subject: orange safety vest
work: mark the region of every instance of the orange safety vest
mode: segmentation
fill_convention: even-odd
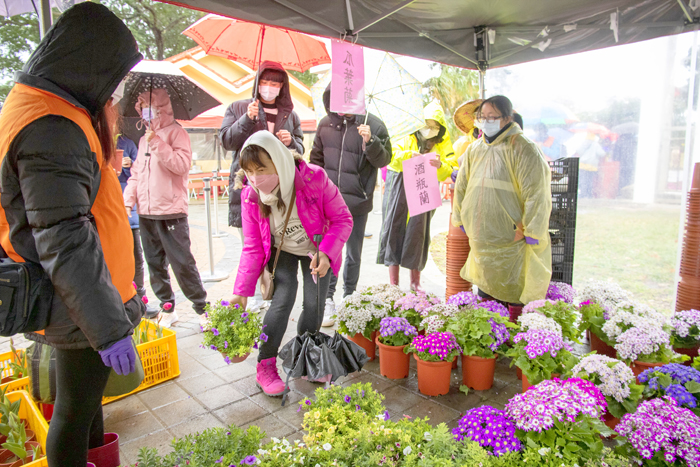
[[[49,92],[16,83],[5,102],[0,115],[0,163],[1,165],[14,138],[24,128],[36,120],[48,115],[62,116],[72,121],[82,129],[97,160],[101,173],[101,182],[91,211],[95,221],[104,257],[114,285],[118,291],[124,304],[137,294],[132,284],[135,268],[135,262],[133,252],[133,237],[124,206],[120,183],[114,170],[110,164],[104,164],[100,142],[91,122],[91,118],[87,111]],[[0,205],[0,243],[8,255],[17,262],[25,261],[14,249],[9,236],[10,227],[7,221],[4,209]]]

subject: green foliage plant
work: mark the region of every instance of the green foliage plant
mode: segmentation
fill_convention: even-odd
[[[489,310],[481,308],[463,310],[448,319],[447,324],[446,331],[452,333],[455,337],[457,342],[462,349],[463,355],[485,358],[492,358],[498,355],[503,355],[507,351],[506,342],[497,347],[495,351],[491,348],[496,342],[496,337],[493,333],[493,329],[490,320],[494,321],[509,328],[517,328],[516,324],[512,323],[506,318]]]
[[[208,324],[203,330],[203,346],[221,352],[225,360],[230,364],[230,358],[245,356],[261,341],[266,341],[267,337],[262,331],[263,326],[258,314],[245,311],[237,305],[232,305],[228,301],[220,300],[213,305],[209,304],[205,309],[208,319]]]

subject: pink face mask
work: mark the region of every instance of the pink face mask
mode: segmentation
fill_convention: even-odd
[[[279,178],[277,174],[265,174],[261,175],[249,175],[248,178],[252,185],[256,187],[259,191],[265,194],[270,194],[276,188],[279,183]]]

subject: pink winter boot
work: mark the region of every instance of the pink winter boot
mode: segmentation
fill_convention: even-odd
[[[283,395],[285,388],[285,384],[280,377],[276,365],[276,357],[272,357],[258,362],[256,380],[257,384],[266,395],[278,397]]]

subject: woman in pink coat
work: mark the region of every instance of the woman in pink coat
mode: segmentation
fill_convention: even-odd
[[[300,264],[303,276],[303,308],[297,327],[298,333],[319,331],[321,325],[330,278],[329,267],[338,275],[342,260],[342,249],[352,230],[352,217],[340,193],[321,167],[309,164],[294,155],[269,131],[260,131],[249,137],[241,151],[240,164],[250,184],[242,190],[242,225],[244,240],[232,301],[245,308],[248,297],[252,296],[265,264],[274,262],[272,238],[276,249],[282,244],[274,280],[274,293],[271,304],[264,317],[265,333],[269,338],[259,348],[256,382],[267,396],[282,396],[285,386],[277,371],[276,358],[296,297],[298,286],[297,275]],[[320,283],[321,309],[318,308],[316,279]],[[292,209],[285,231],[284,227],[288,209]],[[313,238],[317,235],[323,235],[318,244]],[[318,246],[320,261],[314,255]],[[291,204],[293,192],[296,193],[295,203]]]
[[[174,119],[170,97],[165,89],[155,89],[140,95],[136,104],[137,111],[149,125],[145,135],[140,139],[137,158],[131,170],[131,176],[124,191],[124,200],[128,215],[136,205],[140,221],[141,237],[145,259],[148,265],[151,287],[160,302],[160,311],[165,313],[160,324],[168,327],[179,319],[174,311],[175,297],[170,282],[168,263],[172,266],[176,278],[184,295],[193,303],[193,307],[203,322],[206,296],[191,248],[188,221],[188,201],[187,186],[192,157],[189,135]]]

